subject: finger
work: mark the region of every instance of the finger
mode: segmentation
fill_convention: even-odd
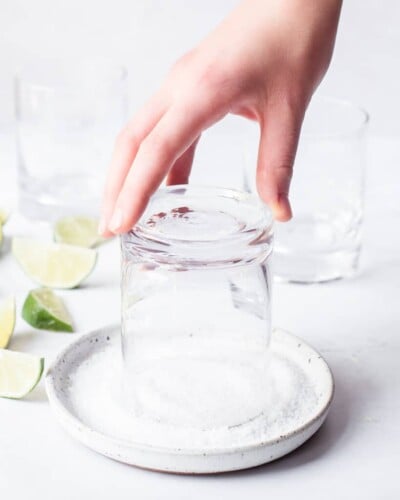
[[[200,134],[203,129],[219,118],[215,110],[210,108],[208,104],[196,99],[196,105],[185,106],[181,104],[171,107],[164,115],[152,131],[141,144],[132,167],[126,179],[116,204],[109,228],[114,234],[125,232],[131,229],[143,212],[150,197],[158,187],[176,160],[184,153]]]
[[[107,227],[117,199],[126,177],[138,151],[140,144],[159,120],[165,111],[166,105],[161,94],[157,94],[135,115],[117,137],[109,169],[106,180],[102,204],[102,213],[99,228],[99,233],[104,236],[108,237],[113,235]]]
[[[289,200],[289,190],[295,156],[304,112],[294,110],[285,104],[270,109],[266,112],[261,124],[261,129],[257,168],[257,188],[261,199],[270,205],[276,219],[280,221],[287,221],[293,216]]]
[[[171,185],[186,184],[188,183],[191,170],[195,153],[196,147],[198,143],[199,136],[180,157],[176,160],[174,164],[171,168],[168,175],[167,181],[167,185]]]

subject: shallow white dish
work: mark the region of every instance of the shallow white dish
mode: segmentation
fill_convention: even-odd
[[[274,404],[275,419],[261,431],[233,435],[230,446],[213,446],[212,440],[202,445],[190,439],[191,447],[175,447],[173,442],[165,441],[161,446],[147,443],[154,429],[146,427],[147,423],[136,421],[120,407],[115,396],[118,390],[120,359],[119,327],[114,326],[98,330],[81,337],[61,352],[46,375],[46,389],[52,409],[63,427],[75,438],[90,448],[104,455],[119,461],[144,468],[169,472],[201,474],[240,470],[269,462],[285,455],[300,446],[316,432],[325,420],[333,397],[334,385],[332,374],[327,364],[317,352],[300,339],[282,330],[274,330],[271,343],[272,361],[272,371],[276,371],[275,390],[279,394],[279,381],[285,379],[286,386],[292,384],[294,388],[289,398],[277,399]],[[127,422],[131,432],[126,433]]]

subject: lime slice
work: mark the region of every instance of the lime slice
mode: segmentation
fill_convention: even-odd
[[[6,348],[13,333],[15,325],[15,316],[16,318],[15,309],[15,301],[14,297],[9,297],[0,303],[0,348]]]
[[[69,332],[73,332],[72,321],[65,307],[63,302],[59,297],[55,295],[53,291],[47,288],[40,288],[35,290],[30,291],[24,303],[22,311],[22,317],[29,324],[35,328],[54,331]]]
[[[81,216],[69,216],[58,220],[54,227],[54,238],[56,242],[79,246],[89,248],[97,246],[106,240],[98,234],[98,221],[96,218]]]
[[[41,285],[46,287],[57,288],[73,288],[79,285],[91,272],[95,265],[98,253],[94,250],[76,247],[71,245],[52,243],[48,243],[29,238],[14,238],[12,242],[12,252],[19,265],[30,278]]]
[[[30,393],[40,380],[44,367],[44,359],[33,355],[0,349],[0,397],[19,399]]]

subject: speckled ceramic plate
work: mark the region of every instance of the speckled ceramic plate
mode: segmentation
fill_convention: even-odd
[[[104,455],[125,463],[159,471],[200,474],[230,471],[248,468],[269,462],[283,456],[300,446],[316,432],[325,420],[333,397],[334,386],[332,374],[327,364],[315,350],[298,338],[281,330],[274,330],[271,343],[273,381],[276,398],[267,420],[234,429],[225,429],[222,434],[215,433],[208,439],[190,434],[184,435],[176,429],[155,428],[161,424],[144,422],[134,418],[120,407],[119,388],[120,350],[119,327],[115,326],[98,330],[81,337],[61,352],[46,375],[46,386],[50,404],[62,426],[75,438],[88,447]],[[162,441],[154,442],[153,436],[162,436]],[[284,391],[279,386],[284,383]],[[182,445],[182,440],[190,445]],[[287,397],[279,397],[284,393]]]

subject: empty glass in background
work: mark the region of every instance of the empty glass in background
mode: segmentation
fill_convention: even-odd
[[[368,115],[365,111],[346,101],[327,97],[318,97],[313,99],[306,114],[296,157],[290,196],[294,217],[289,223],[276,223],[273,268],[275,278],[284,281],[304,283],[321,282],[351,276],[358,268],[361,245],[361,229],[363,218],[366,132],[368,121]],[[255,157],[251,155],[254,147],[248,147],[245,171],[245,186],[254,190]]]
[[[81,214],[94,215],[98,212],[107,164],[110,158],[116,135],[126,119],[127,103],[127,88],[126,73],[124,69],[96,61],[77,62],[59,61],[46,61],[27,67],[18,74],[15,80],[15,102],[17,133],[19,204],[21,212],[31,219],[53,220],[61,216]]]

